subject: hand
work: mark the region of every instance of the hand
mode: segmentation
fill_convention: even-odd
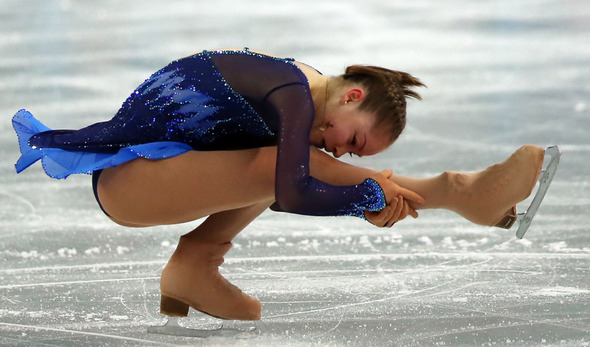
[[[415,209],[410,206],[408,199],[420,204],[424,204],[424,199],[419,195],[412,191],[401,187],[388,179],[392,176],[392,170],[385,170],[376,174],[371,177],[380,184],[385,194],[387,205],[383,210],[373,212],[365,211],[365,217],[374,225],[382,227],[390,227],[398,221],[405,219],[409,215],[417,219],[418,215]]]
[[[414,192],[408,189],[402,187],[398,185],[389,179],[393,174],[392,170],[386,170],[379,172],[370,177],[378,183],[382,189],[385,195],[385,199],[387,204],[391,204],[392,199],[400,196],[406,200],[412,201],[419,204],[424,204],[425,200],[421,196]]]
[[[418,214],[401,195],[392,200],[391,204],[387,205],[382,211],[365,211],[364,213],[367,220],[373,224],[380,227],[392,227],[395,223],[404,219],[410,214],[413,218],[418,218]]]

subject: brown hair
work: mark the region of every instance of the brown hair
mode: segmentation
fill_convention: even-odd
[[[409,88],[424,86],[418,79],[405,72],[391,70],[375,66],[353,65],[346,68],[345,74],[341,76],[346,83],[359,83],[367,89],[365,97],[359,106],[359,109],[374,112],[377,118],[375,126],[380,127],[388,127],[391,132],[391,142],[395,141],[401,133],[405,126],[406,122],[406,98],[413,98],[421,100],[421,96]]]

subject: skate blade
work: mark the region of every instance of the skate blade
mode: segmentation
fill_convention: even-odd
[[[245,335],[253,333],[256,331],[256,327],[251,325],[245,326],[243,322],[229,321],[224,321],[219,328],[213,329],[202,329],[188,328],[178,325],[178,317],[174,316],[169,316],[167,322],[162,326],[151,326],[147,328],[148,333],[188,337],[197,337],[201,338],[216,337],[242,337]]]
[[[551,158],[546,168],[540,172],[539,181],[540,182],[538,190],[526,212],[522,213],[518,213],[517,221],[519,222],[519,227],[516,233],[517,239],[522,239],[529,227],[551,183],[558,167],[561,153],[557,146],[550,146],[545,150],[545,155],[550,155]]]

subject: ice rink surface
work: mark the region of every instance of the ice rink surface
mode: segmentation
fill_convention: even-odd
[[[414,346],[450,345],[581,346],[590,344],[590,123],[590,2],[582,0],[468,1],[250,1],[88,1],[0,0],[0,311],[0,345],[31,346],[266,345],[287,346],[313,345]],[[243,46],[293,57],[331,75],[354,63],[380,65],[413,73],[427,83],[422,102],[410,102],[408,128],[392,148],[378,156],[354,160],[355,164],[422,177],[448,170],[477,170],[504,159],[522,144],[559,145],[563,152],[560,168],[533,225],[522,241],[509,231],[474,225],[447,211],[424,211],[418,220],[403,221],[391,229],[379,229],[352,218],[316,218],[266,212],[237,237],[221,271],[230,280],[262,301],[263,317],[255,334],[199,339],[147,334],[147,327],[165,321],[159,313],[159,276],[179,237],[199,223],[144,229],[127,229],[114,224],[101,214],[92,196],[89,176],[81,175],[60,182],[46,177],[39,164],[16,176],[13,165],[20,154],[10,121],[17,109],[26,108],[51,128],[77,128],[110,118],[133,89],[167,62],[206,49]],[[183,324],[190,326],[214,326],[218,322],[192,311]]]

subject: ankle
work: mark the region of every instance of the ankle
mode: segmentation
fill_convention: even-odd
[[[466,178],[463,173],[452,171],[446,171],[435,177],[436,182],[434,194],[430,194],[429,198],[427,199],[429,207],[430,208],[454,210],[456,208],[457,198],[463,195],[466,190]]]
[[[213,246],[218,245],[230,245],[232,244],[231,240],[224,239],[206,236],[198,234],[193,231],[187,234],[181,235],[179,241],[179,246],[188,247],[199,247],[199,245],[209,245]]]
[[[199,240],[198,238],[190,237],[183,235],[180,239],[176,249],[170,259],[169,263],[180,264],[178,263],[191,264],[199,263],[204,264],[210,264],[216,266],[221,265],[224,261],[224,256],[232,247],[232,242],[219,242]]]
[[[486,197],[482,195],[481,187],[477,187],[476,183],[479,172],[468,173],[455,171],[446,171],[441,176],[445,183],[445,190],[444,197],[441,202],[442,208],[458,213],[469,219],[467,216],[473,214],[469,211],[484,209],[486,204],[484,202]],[[477,221],[471,220],[478,224],[480,224]]]

